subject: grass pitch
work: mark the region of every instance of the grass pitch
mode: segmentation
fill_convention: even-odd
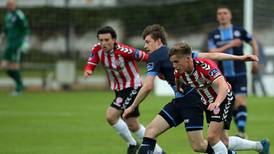
[[[0,91],[0,153],[7,154],[12,154],[16,153],[25,154],[121,154],[126,153],[126,145],[123,141],[107,123],[105,119],[105,111],[114,97],[113,92],[101,91],[56,92],[27,92],[18,97],[11,97],[5,92]],[[247,131],[250,139],[259,140],[263,138],[268,137],[270,141],[274,141],[274,99],[269,97],[255,98],[257,97],[249,97],[248,102],[248,122]],[[158,138],[158,142],[165,150],[168,154],[188,154],[193,153],[187,140],[185,133],[184,126],[182,125],[171,129]],[[157,97],[151,94],[140,107],[141,115],[140,119],[143,124],[148,124],[165,104],[170,101],[171,97]],[[230,134],[235,134],[235,126],[233,123]],[[241,154],[249,154],[257,152],[237,152]],[[270,153],[274,153],[272,149]]]

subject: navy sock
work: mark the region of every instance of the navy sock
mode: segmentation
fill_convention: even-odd
[[[246,124],[247,118],[247,110],[246,106],[239,106],[237,110],[236,116],[237,122],[237,126],[239,131],[244,133],[245,131]]]
[[[144,137],[140,148],[138,154],[153,154],[154,149],[156,144],[156,140],[150,138]]]

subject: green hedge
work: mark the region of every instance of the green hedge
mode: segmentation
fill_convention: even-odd
[[[231,8],[233,13],[233,23],[242,24],[243,14],[243,1],[235,0],[226,1],[222,0],[211,0],[209,1],[202,0],[198,1],[168,5],[146,6],[115,7],[107,8],[71,8],[71,9],[47,7],[37,8],[24,8],[22,9],[29,19],[30,25],[33,33],[37,34],[42,39],[52,35],[65,34],[68,23],[75,28],[77,34],[82,34],[92,29],[96,29],[106,21],[110,19],[120,19],[125,27],[125,32],[126,36],[140,35],[144,27],[150,24],[158,23],[166,27],[169,33],[173,35],[189,33],[194,30],[197,31],[202,31],[208,28],[208,26],[216,25],[216,10],[217,6],[225,4]],[[4,10],[0,10],[0,17],[3,19]],[[0,25],[2,28],[2,20],[1,19]]]

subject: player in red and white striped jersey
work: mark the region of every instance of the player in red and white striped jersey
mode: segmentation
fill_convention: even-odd
[[[115,97],[110,106],[107,110],[106,117],[108,122],[128,144],[128,154],[135,154],[138,148],[138,145],[135,139],[131,135],[130,131],[135,133],[138,138],[142,139],[144,135],[145,129],[143,125],[139,123],[138,117],[140,114],[138,108],[130,115],[130,118],[125,119],[121,119],[121,116],[125,109],[130,106],[133,102],[136,96],[142,85],[141,77],[140,76],[136,61],[146,61],[148,58],[148,54],[142,51],[118,42],[116,42],[116,33],[112,27],[107,26],[100,29],[97,33],[97,37],[100,43],[96,44],[92,50],[89,56],[87,63],[85,67],[84,77],[88,77],[91,76],[97,64],[101,63],[106,72],[110,87],[115,93]],[[156,153],[160,153],[162,150],[158,145],[155,149]]]
[[[205,107],[207,108],[206,112],[207,120],[209,124],[208,133],[208,141],[214,150],[215,153],[219,153],[226,154],[227,150],[226,146],[228,143],[228,133],[224,130],[229,130],[232,114],[231,110],[234,102],[234,97],[231,91],[231,87],[226,81],[216,64],[212,61],[207,59],[199,58],[192,59],[192,52],[191,47],[186,43],[182,42],[176,44],[171,48],[170,53],[170,58],[176,71],[175,72],[176,80],[181,82],[183,86],[190,86],[195,88],[200,94],[204,100]]]
[[[218,92],[218,87],[213,87],[213,83],[217,78],[222,77],[223,79],[221,72],[218,68],[216,64],[211,60],[203,58],[195,58],[193,61],[194,65],[194,69],[190,74],[186,72],[180,74],[178,70],[176,70],[176,76],[179,80],[180,76],[182,78],[182,82],[184,85],[188,85],[195,88],[199,93],[202,97],[204,104],[213,103],[215,100],[217,96]],[[231,86],[227,81],[226,84],[228,91],[231,91]]]
[[[100,43],[96,44],[92,50],[90,55],[88,59],[88,63],[85,69],[87,72],[90,71],[92,72],[85,75],[87,75],[91,74],[95,68],[98,63],[101,62],[101,63],[105,69],[107,74],[107,77],[109,81],[111,89],[114,90],[118,91],[131,87],[140,87],[142,84],[141,79],[138,68],[136,62],[137,61],[145,61],[148,59],[148,55],[142,51],[128,46],[121,43],[114,41],[110,41],[112,42],[108,42],[113,46],[108,47],[104,47],[104,44]],[[110,51],[105,51],[108,50]]]

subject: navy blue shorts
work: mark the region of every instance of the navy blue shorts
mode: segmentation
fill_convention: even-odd
[[[227,82],[231,84],[233,93],[235,94],[233,95],[247,95],[247,79],[246,75],[239,75],[241,76],[230,77],[226,77]]]
[[[134,101],[141,87],[138,87],[134,88],[127,88],[123,90],[119,91],[115,91],[115,97],[111,104],[111,106],[119,110],[121,110],[123,111],[131,105]],[[140,115],[138,106],[135,110],[136,111],[134,111],[127,116],[129,117],[138,117]]]
[[[173,99],[171,102],[164,106],[164,108],[160,111],[159,115],[163,117],[168,123],[171,127],[175,127],[184,122],[186,131],[202,130],[203,128],[203,107],[201,102],[201,98],[199,94],[197,92],[193,91],[183,97]]]

